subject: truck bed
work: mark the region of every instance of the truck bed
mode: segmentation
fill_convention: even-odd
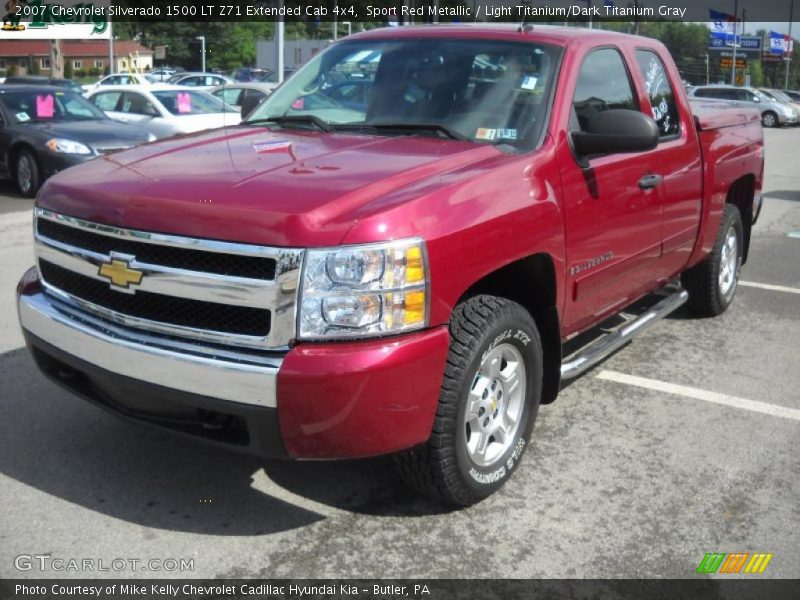
[[[712,100],[704,99],[700,100],[690,99],[690,105],[695,122],[699,131],[707,131],[729,127],[739,126],[754,121],[760,121],[760,115],[757,109],[742,106],[736,103],[723,100]]]

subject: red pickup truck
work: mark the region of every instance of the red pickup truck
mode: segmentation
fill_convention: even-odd
[[[36,265],[18,286],[19,317],[30,349],[40,369],[60,384],[108,410],[228,447],[272,457],[334,459],[394,453],[403,477],[420,491],[457,505],[473,504],[499,488],[517,467],[532,432],[539,405],[554,401],[562,382],[581,373],[684,302],[703,315],[720,315],[731,303],[761,203],[763,152],[761,124],[755,111],[698,104],[691,112],[677,71],[665,47],[655,40],[603,32],[534,26],[453,25],[380,29],[348,37],[312,59],[239,126],[180,137],[102,157],[54,176],[42,188],[35,207]],[[653,292],[660,294],[639,318],[564,357],[562,344]]]

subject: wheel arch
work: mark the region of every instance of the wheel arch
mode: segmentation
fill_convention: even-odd
[[[742,221],[744,238],[743,243],[742,264],[746,263],[748,255],[750,243],[753,215],[753,207],[755,192],[755,183],[756,179],[753,174],[747,174],[733,182],[728,191],[726,198],[726,204],[733,204],[738,208]]]
[[[469,287],[458,300],[457,305],[476,295],[487,294],[506,298],[522,305],[533,317],[541,338],[543,357],[543,377],[542,404],[550,404],[557,397],[560,385],[561,351],[561,338],[560,321],[556,303],[557,295],[557,285],[554,262],[551,256],[545,253],[536,253],[523,258],[502,267],[486,275]]]
[[[31,155],[36,162],[40,172],[42,171],[42,163],[37,151],[31,144],[25,141],[19,141],[10,147],[7,156],[7,164],[9,176],[16,184],[16,162],[19,155],[23,150],[29,151]]]

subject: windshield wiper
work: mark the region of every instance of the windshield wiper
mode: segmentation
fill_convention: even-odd
[[[450,139],[462,141],[469,141],[469,138],[441,124],[429,123],[385,123],[380,123],[346,124],[334,126],[338,130],[386,131],[395,131],[399,133],[409,132],[410,133],[435,133]]]
[[[290,125],[294,124],[307,125],[311,125],[325,132],[330,132],[332,128],[327,122],[313,115],[284,115],[245,121],[244,124],[248,125],[253,124],[263,124],[274,123],[280,125]]]

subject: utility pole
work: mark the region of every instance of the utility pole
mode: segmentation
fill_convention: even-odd
[[[64,68],[62,48],[60,39],[52,39],[50,45],[50,77],[55,78],[64,78]]]
[[[333,41],[336,42],[338,38],[338,0],[334,0],[333,7],[334,5],[334,12],[333,33]]]
[[[201,70],[204,74],[206,71],[206,40],[205,36],[197,36],[196,39],[201,42],[201,54],[202,68]]]
[[[109,37],[109,74],[114,74],[115,70],[114,45],[114,36],[112,23],[110,15],[108,19]]]
[[[789,36],[786,61],[785,82],[784,89],[789,89],[789,82],[790,66],[792,55],[793,45],[792,32],[793,10],[794,0],[791,0],[790,4],[789,27]]]
[[[732,57],[731,80],[731,85],[735,85],[736,67],[737,48],[738,14],[738,0],[735,0],[734,20],[733,25],[734,29],[733,34],[733,53]]]
[[[707,52],[705,56],[706,76],[706,85],[710,85],[710,70],[709,59],[709,55]]]

